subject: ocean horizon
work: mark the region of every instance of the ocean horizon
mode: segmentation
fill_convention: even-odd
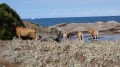
[[[68,17],[54,18],[32,18],[26,19],[22,19],[22,21],[27,21],[31,22],[44,26],[52,26],[56,24],[67,23],[67,24],[70,23],[91,23],[100,22],[98,21],[103,22],[113,21],[120,22],[120,16],[97,16],[95,17]]]

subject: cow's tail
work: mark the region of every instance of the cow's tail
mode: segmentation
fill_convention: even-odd
[[[36,37],[35,35],[35,40],[38,40],[38,31],[39,30],[35,29],[35,33]]]

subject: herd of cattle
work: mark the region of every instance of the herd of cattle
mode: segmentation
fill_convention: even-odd
[[[36,29],[32,29],[20,27],[16,26],[18,27],[15,28],[17,37],[20,39],[21,37],[25,37],[30,38],[35,40],[39,39],[38,31]],[[65,39],[63,40],[71,39],[71,36],[76,35],[77,35],[78,39],[82,41],[83,39],[84,41],[83,37],[84,39],[83,34],[83,32],[79,31],[71,32],[69,33],[65,32],[61,32],[60,30],[60,35],[63,35],[61,36]],[[87,31],[92,37],[92,39],[97,39],[98,36],[98,32],[100,31],[94,29],[90,29]]]

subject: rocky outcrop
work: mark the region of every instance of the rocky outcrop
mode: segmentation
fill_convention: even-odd
[[[94,23],[72,23],[68,24],[63,27],[60,27],[56,26],[55,28],[55,26],[53,27],[60,31],[61,31],[65,32],[63,31],[67,32],[80,31],[86,31],[90,29],[95,29],[101,31],[109,30],[110,32],[110,29],[114,28],[117,29],[119,28],[120,30],[120,23],[114,21],[104,22],[99,22],[101,21]]]
[[[48,41],[55,41],[59,42],[60,40],[59,41],[60,35],[60,31],[57,30],[57,29],[50,27],[44,27],[34,23],[26,21],[24,21],[25,26],[28,28],[30,28],[38,30],[38,39],[45,42]]]
[[[55,41],[59,42],[61,37],[60,35],[61,35],[60,31],[59,31],[54,28],[45,28],[45,29],[40,31],[39,34],[41,37],[42,35],[41,41]]]

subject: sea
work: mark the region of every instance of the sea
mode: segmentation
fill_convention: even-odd
[[[120,16],[98,16],[96,17],[69,17],[55,18],[35,18],[21,19],[24,21],[28,21],[44,26],[52,26],[58,24],[65,23],[69,24],[67,23],[94,23],[99,21],[104,22],[113,21],[120,22]]]

